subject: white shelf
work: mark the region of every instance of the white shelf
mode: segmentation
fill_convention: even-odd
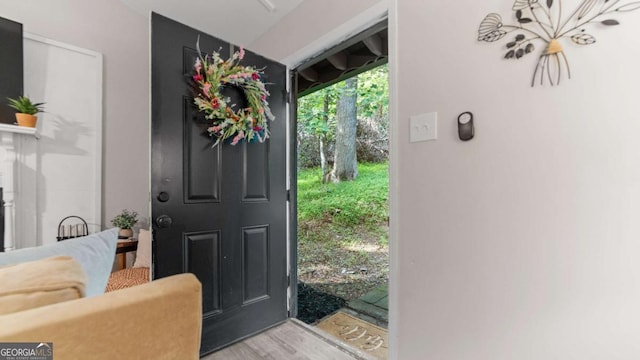
[[[8,124],[4,124],[0,123],[0,132],[5,132],[21,134],[29,135],[33,136],[37,139],[39,139],[39,134],[35,128],[26,127],[15,125]]]

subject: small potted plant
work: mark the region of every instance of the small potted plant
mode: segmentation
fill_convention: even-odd
[[[44,103],[34,103],[27,97],[23,96],[19,96],[17,99],[7,98],[9,101],[9,106],[17,111],[16,116],[17,122],[19,126],[31,127],[33,128],[36,126],[37,118],[36,114],[43,111],[43,107]]]
[[[124,209],[121,213],[114,217],[111,221],[112,224],[120,229],[118,239],[128,239],[133,236],[133,232],[132,228],[137,222],[137,212]]]

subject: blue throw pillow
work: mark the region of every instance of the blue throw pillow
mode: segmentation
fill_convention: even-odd
[[[65,255],[70,256],[80,263],[87,277],[86,292],[87,297],[100,295],[104,293],[113,265],[117,243],[118,232],[118,228],[114,228],[99,233],[93,234],[83,237],[70,239],[51,244],[38,247],[20,249],[8,252],[0,253],[0,266],[16,264],[29,261],[33,261],[55,256]]]

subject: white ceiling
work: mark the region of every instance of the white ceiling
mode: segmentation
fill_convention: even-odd
[[[249,45],[287,14],[305,0],[120,0],[137,12],[149,18],[150,11],[158,13],[214,36],[237,45],[245,46]]]

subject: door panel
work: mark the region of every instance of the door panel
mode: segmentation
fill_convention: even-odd
[[[269,226],[259,226],[243,229],[243,304],[245,305],[262,300],[269,296],[269,286],[268,282],[270,275],[268,250],[269,248]]]
[[[202,283],[203,309],[203,315],[208,316],[215,315],[214,312],[220,312],[221,297],[220,278],[221,270],[220,231],[208,231],[210,232],[190,233],[184,234],[184,251],[185,255],[184,264],[184,272],[189,272],[195,274]]]
[[[244,148],[243,157],[243,202],[269,201],[269,196],[268,192],[269,186],[269,165],[268,167],[269,142],[260,144],[253,144]]]
[[[185,138],[183,143],[184,165],[183,175],[184,191],[184,202],[187,203],[219,202],[220,187],[221,183],[220,177],[222,173],[221,168],[221,155],[220,146],[210,150],[211,146],[211,139],[206,132],[208,123],[203,116],[198,116],[197,111],[194,107],[192,98],[184,97],[184,116]]]
[[[154,271],[156,279],[183,272],[193,272],[203,284],[203,328],[201,353],[206,354],[287,319],[286,188],[286,67],[247,50],[242,64],[266,69],[263,79],[270,93],[269,103],[276,120],[270,123],[271,138],[264,143],[221,144],[215,147],[207,132],[209,123],[192,103],[191,83],[192,67],[197,55],[195,44],[199,35],[201,51],[207,53],[217,50],[226,59],[235,48],[230,44],[153,13],[152,20],[152,218],[166,216],[172,220],[154,223]],[[238,103],[243,101],[242,94],[230,94]],[[159,197],[163,191],[169,196]]]

